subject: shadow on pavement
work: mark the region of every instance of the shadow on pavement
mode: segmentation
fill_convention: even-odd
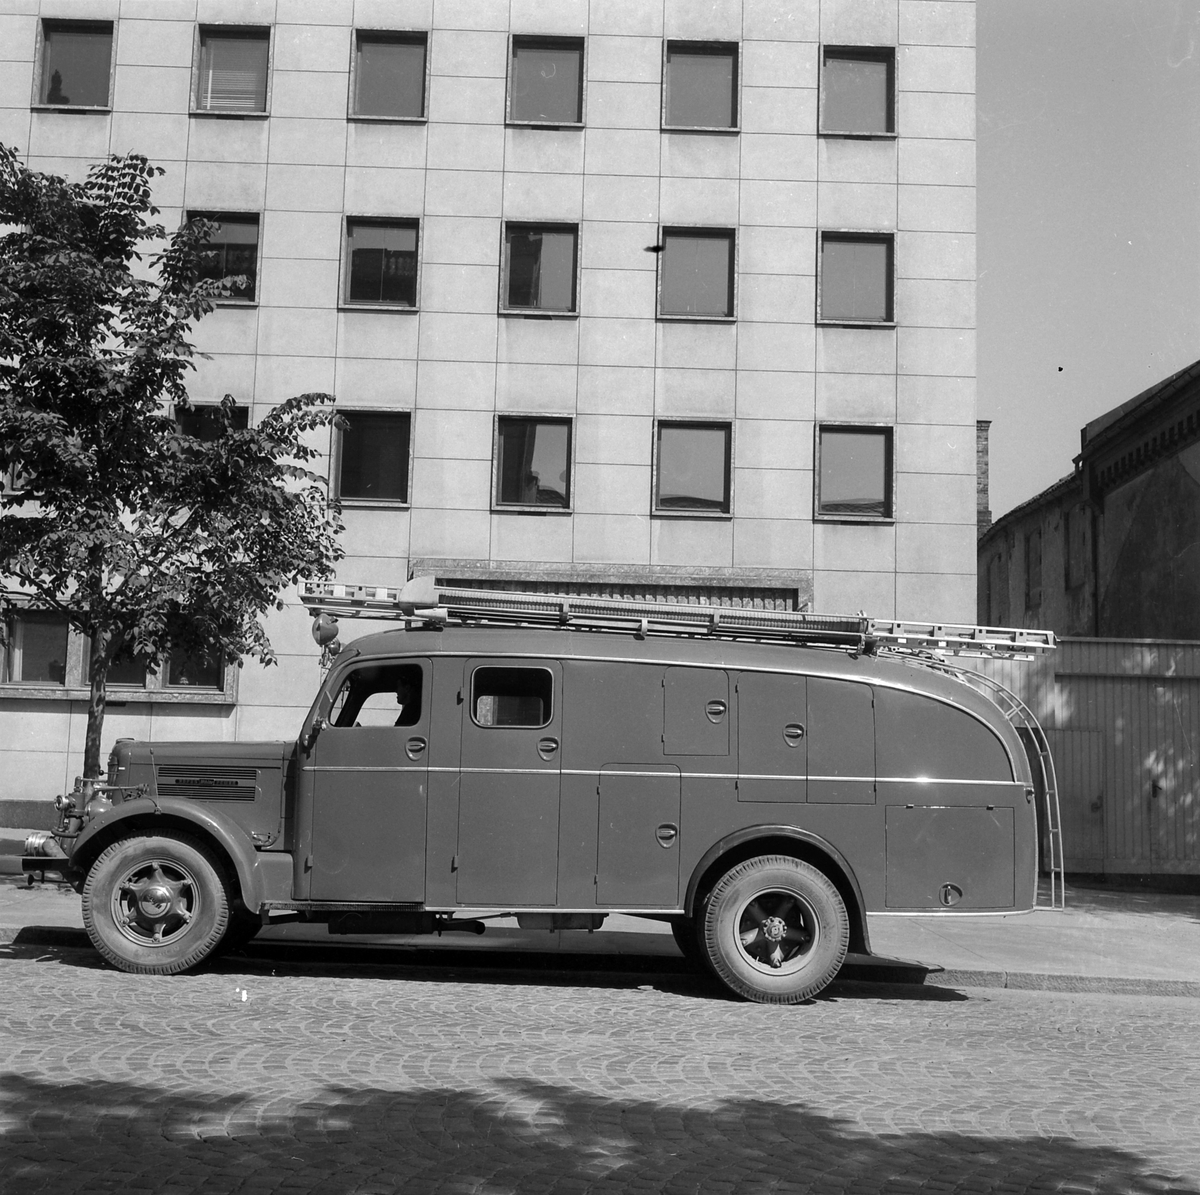
[[[402,981],[525,986],[631,989],[642,987],[689,998],[732,1002],[734,998],[707,974],[683,960],[651,956],[544,954],[524,952],[487,953],[451,950],[430,950],[343,946],[296,946],[273,943],[254,943],[238,952],[215,959],[203,969],[209,973],[228,975],[317,976],[325,978],[368,978]],[[954,989],[895,981],[892,968],[848,968],[816,999],[957,1002],[970,998]],[[81,934],[65,938],[65,945],[36,942],[23,943],[19,935],[13,943],[0,947],[0,958],[51,961],[65,966],[93,969],[109,967]]]
[[[1123,1149],[1057,1138],[989,1138],[950,1131],[873,1134],[845,1120],[765,1099],[723,1099],[704,1107],[645,1100],[615,1100],[579,1090],[526,1080],[500,1080],[485,1088],[330,1086],[305,1098],[270,1092],[203,1093],[118,1082],[56,1083],[13,1074],[1,1079],[0,1187],[64,1192],[145,1189],[355,1192],[578,1191],[852,1191],[859,1195],[899,1189],[1086,1191],[1106,1195],[1145,1195],[1196,1190],[1153,1170],[1147,1160]]]

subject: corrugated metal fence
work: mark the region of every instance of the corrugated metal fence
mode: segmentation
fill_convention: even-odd
[[[1124,874],[1200,874],[1200,642],[1066,638],[1057,651],[1033,662],[973,661],[974,666],[1016,692],[1036,714],[1047,733],[1056,766],[1062,814],[1066,871]]]

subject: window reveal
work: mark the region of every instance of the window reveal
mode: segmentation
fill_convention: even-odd
[[[356,41],[353,115],[388,119],[419,119],[425,116],[426,61],[427,41],[424,34],[379,33],[359,31]]]
[[[701,318],[731,318],[734,313],[733,267],[734,253],[734,233],[730,230],[664,230],[662,241],[660,299],[660,314],[666,316],[691,316]]]
[[[579,124],[582,120],[582,86],[583,41],[576,39],[554,39],[514,37],[512,44],[509,108],[509,119],[514,122],[561,124]]]
[[[416,223],[379,222],[351,220],[347,222],[347,267],[346,300],[352,303],[376,303],[412,307],[416,305],[417,243],[418,231]]]
[[[836,428],[822,427],[820,433],[817,514],[882,518],[890,518],[892,514],[891,483],[891,430],[884,428]]]
[[[227,213],[189,212],[189,220],[203,219],[213,222],[216,226],[207,244],[200,249],[198,278],[219,282],[226,281],[230,292],[227,297],[237,300],[255,301],[256,292],[259,222],[258,216]]]
[[[199,111],[221,112],[266,113],[269,30],[228,30],[206,29],[201,31],[200,66],[195,103]]]
[[[66,682],[68,624],[65,617],[52,613],[27,612],[18,614],[10,619],[6,634],[4,678],[5,682],[63,686]]]
[[[387,502],[407,502],[408,486],[411,417],[408,412],[340,412],[347,425],[340,431],[338,489],[340,498]]]
[[[665,65],[665,100],[664,125],[670,128],[731,129],[737,127],[737,47],[733,44],[689,42],[668,42]]]
[[[892,134],[895,130],[894,103],[895,51],[890,48],[826,48],[823,54],[821,88],[821,132],[864,136]]]
[[[692,512],[730,513],[730,470],[731,428],[728,424],[659,423],[658,431],[655,505],[657,509],[670,512]]]
[[[505,308],[567,313],[576,311],[576,272],[578,233],[575,226],[508,224],[505,236]]]
[[[877,322],[891,323],[893,317],[893,239],[891,235],[823,233],[821,237],[821,270],[819,316],[820,321]]]
[[[567,508],[570,504],[570,425],[569,421],[500,417],[497,427],[497,504]]]
[[[107,108],[110,103],[110,83],[113,29],[111,23],[56,22],[46,21],[43,26],[42,76],[39,95],[42,105]]]

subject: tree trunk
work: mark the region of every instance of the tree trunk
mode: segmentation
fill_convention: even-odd
[[[89,659],[89,677],[90,687],[85,744],[83,777],[93,779],[102,779],[101,762],[101,737],[106,706],[106,688],[110,657],[106,636],[97,632],[90,638]]]

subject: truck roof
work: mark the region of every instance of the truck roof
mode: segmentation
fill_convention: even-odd
[[[387,658],[404,655],[532,657],[562,660],[580,658],[781,672],[846,679],[923,693],[985,715],[991,721],[1009,724],[999,709],[982,694],[949,674],[919,666],[914,659],[886,653],[855,655],[843,649],[682,636],[639,638],[630,633],[591,631],[563,628],[472,625],[438,627],[397,628],[364,636],[347,644],[340,658]]]

